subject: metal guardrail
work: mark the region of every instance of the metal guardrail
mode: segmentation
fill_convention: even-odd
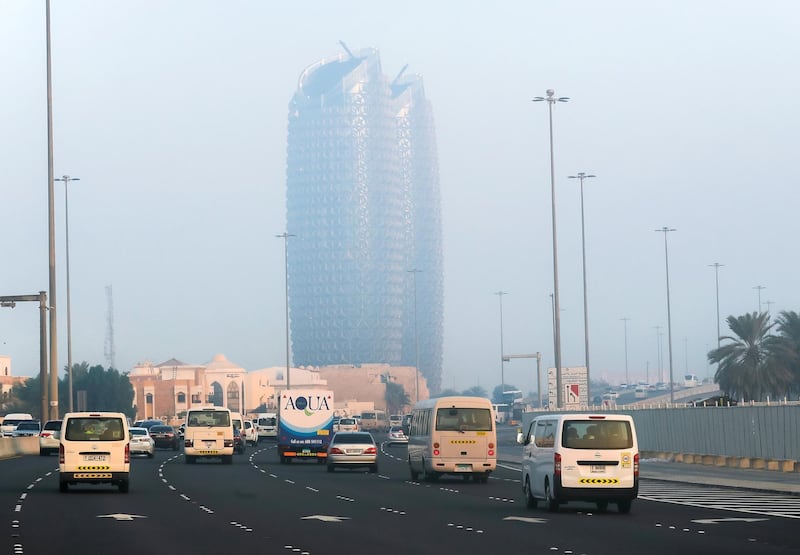
[[[579,412],[603,412],[627,414],[632,415],[637,431],[640,451],[702,455],[751,459],[800,461],[800,401],[783,400],[778,402],[751,403],[728,407],[706,407],[683,404],[666,404],[655,406],[628,406],[615,408],[591,407]],[[526,428],[534,416],[542,413],[523,413],[523,427]]]

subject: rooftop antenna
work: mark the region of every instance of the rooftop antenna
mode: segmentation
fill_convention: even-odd
[[[351,59],[356,57],[355,56],[352,52],[342,40],[340,40],[339,43],[349,56]]]

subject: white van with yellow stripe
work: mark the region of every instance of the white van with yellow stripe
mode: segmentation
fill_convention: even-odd
[[[117,485],[120,492],[127,493],[129,489],[130,471],[130,454],[128,424],[126,414],[113,412],[76,412],[64,414],[59,441],[59,483],[61,492],[67,492],[70,485],[81,484],[108,484]]]
[[[638,443],[632,416],[619,414],[554,414],[535,417],[520,438],[523,445],[522,476],[523,492],[528,508],[535,508],[541,499],[549,511],[556,512],[560,504],[572,501],[595,502],[600,512],[607,510],[609,502],[616,503],[620,513],[629,513],[633,499],[638,497],[639,477],[639,458]]]

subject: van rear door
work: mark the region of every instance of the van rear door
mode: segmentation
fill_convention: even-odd
[[[561,443],[558,449],[561,456],[561,485],[566,488],[633,488],[635,484],[635,455],[639,452],[631,420],[604,416],[588,416],[574,419],[564,419],[561,434]]]

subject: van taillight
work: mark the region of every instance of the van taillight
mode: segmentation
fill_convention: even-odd
[[[130,463],[130,447],[129,443],[125,443],[124,459],[124,463],[126,464]]]
[[[554,456],[554,477],[556,476],[560,477],[561,475],[561,457],[560,453],[555,453]]]
[[[634,456],[633,467],[634,473],[634,477],[638,477],[639,475],[639,462],[640,458],[638,453],[637,452]]]
[[[65,461],[65,452],[63,444],[59,444],[59,463],[64,465]]]
[[[440,456],[439,444],[438,442],[434,442],[433,445],[433,455],[436,456]]]

